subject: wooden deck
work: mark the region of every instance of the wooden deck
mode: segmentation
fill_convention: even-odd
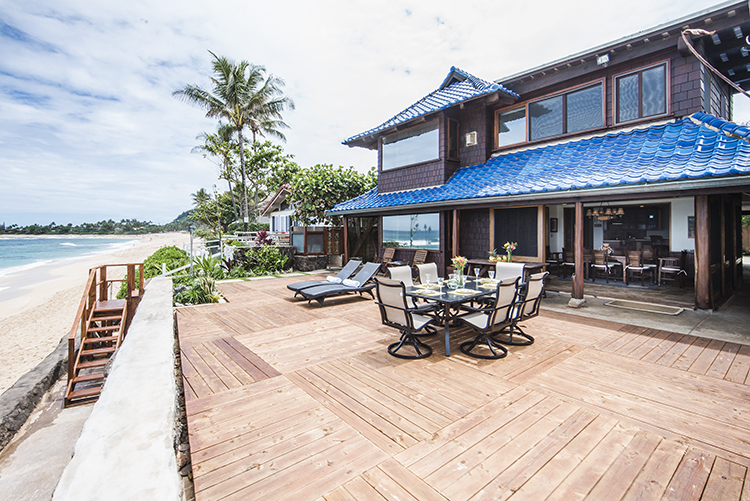
[[[407,361],[388,356],[386,347],[398,333],[381,325],[374,301],[352,297],[327,301],[323,309],[294,299],[285,286],[299,277],[220,285],[231,303],[179,309],[177,314],[196,499],[384,500],[478,500],[671,499],[750,500],[750,347],[556,313],[528,321],[525,330],[537,339],[530,347],[513,347],[505,360],[480,361],[463,356],[456,346],[469,335],[465,329],[452,329],[452,357],[445,358],[442,335],[431,338],[434,354],[425,360]]]

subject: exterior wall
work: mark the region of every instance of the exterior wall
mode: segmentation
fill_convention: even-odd
[[[549,244],[551,252],[562,252],[564,240],[563,241],[564,229],[563,207],[560,205],[555,205],[551,206],[548,206],[549,210],[549,218],[557,218],[558,224],[558,231],[554,233],[550,232],[549,235]]]
[[[490,243],[490,226],[489,209],[475,209],[473,210],[461,210],[460,215],[460,225],[459,248],[460,254],[468,258],[475,258],[486,259],[488,256],[488,251],[491,250]]]
[[[494,142],[493,113],[488,112],[483,100],[467,104],[459,113],[459,123],[460,167],[469,166],[484,163],[489,158]],[[465,135],[471,132],[477,132],[477,144],[472,146],[466,146]]]

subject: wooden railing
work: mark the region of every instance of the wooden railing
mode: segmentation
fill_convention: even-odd
[[[126,264],[105,265],[90,269],[89,277],[71,329],[68,338],[68,377],[69,381],[74,375],[76,337],[85,338],[88,320],[97,302],[109,301],[109,288],[111,284],[124,282],[128,283],[125,299],[125,317],[124,325],[120,332],[121,339],[131,320],[138,302],[143,294],[145,285],[144,276],[144,263],[139,263]],[[122,279],[107,279],[107,269],[117,267],[126,267],[126,277]],[[136,290],[136,267],[138,267],[138,287]]]

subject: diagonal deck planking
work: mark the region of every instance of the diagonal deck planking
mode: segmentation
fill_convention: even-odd
[[[356,297],[336,298],[322,308],[294,299],[285,286],[301,277],[223,284],[227,304],[178,309],[177,314],[196,500],[233,499],[353,500],[374,499],[446,500],[699,499],[750,500],[750,346],[556,313],[543,315],[526,323],[525,330],[537,339],[530,347],[512,347],[507,359],[485,362],[461,355],[457,345],[471,335],[464,327],[452,330],[452,357],[445,358],[441,335],[427,339],[435,351],[429,359],[409,361],[388,356],[385,349],[397,333],[381,324],[374,302]]]

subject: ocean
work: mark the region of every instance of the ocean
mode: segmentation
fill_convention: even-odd
[[[95,254],[107,253],[132,246],[134,240],[115,238],[108,238],[77,236],[2,236],[0,240],[0,277],[53,262]]]

